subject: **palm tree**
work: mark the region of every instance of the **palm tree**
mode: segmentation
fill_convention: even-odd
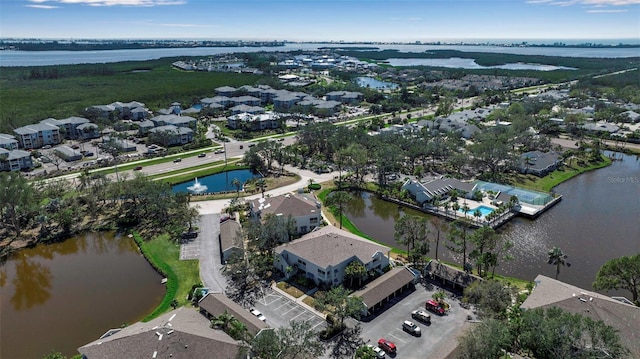
[[[476,209],[473,214],[474,217],[476,217],[476,222],[480,223],[480,218],[482,215],[480,210],[478,209]]]
[[[242,184],[241,183],[237,178],[233,178],[233,180],[231,182],[232,186],[236,188],[237,197],[239,197],[239,192],[241,188]]]
[[[362,280],[365,276],[367,272],[366,267],[358,260],[354,260],[349,263],[345,269],[345,277],[350,278],[350,288],[353,288],[353,283],[354,279],[358,278],[358,287],[361,287]]]
[[[231,326],[232,321],[235,319],[227,310],[223,310],[225,311],[219,315],[214,317],[211,321],[211,327],[214,328],[219,328],[223,330],[225,332],[227,332]]]
[[[557,247],[553,247],[548,253],[548,264],[555,265],[556,267],[556,273],[555,278],[557,281],[560,271],[560,265],[569,267],[572,265],[565,260],[569,257],[563,253],[561,249]]]
[[[264,178],[261,178],[256,181],[256,182],[255,186],[261,190],[262,198],[264,198],[264,193],[267,186],[265,181]]]

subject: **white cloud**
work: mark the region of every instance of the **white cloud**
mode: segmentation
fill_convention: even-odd
[[[49,3],[68,4],[80,5],[97,6],[119,6],[142,7],[162,6],[171,5],[182,5],[187,3],[186,0],[50,0]],[[29,0],[30,2],[39,3],[47,2],[47,0]],[[35,7],[32,5],[26,5],[28,6]],[[48,6],[55,6],[53,5],[45,5]]]
[[[614,6],[635,5],[640,5],[640,0],[582,0],[582,3],[588,5],[607,5]]]
[[[605,6],[617,6],[636,5],[640,5],[640,0],[566,0],[562,1],[554,0],[527,0],[526,3],[533,4],[543,4],[565,6],[577,4],[584,5],[594,6],[598,7]]]
[[[590,13],[620,13],[627,12],[627,10],[619,9],[591,9],[593,10],[588,10],[585,12]]]
[[[211,28],[216,27],[218,26],[210,25],[197,24],[179,23],[161,23],[160,26],[173,27],[193,28]]]
[[[34,4],[29,4],[24,6],[26,6],[26,7],[42,9],[52,9],[59,8],[59,6],[50,5]]]

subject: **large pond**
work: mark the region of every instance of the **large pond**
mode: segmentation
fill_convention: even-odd
[[[483,66],[476,63],[474,59],[453,57],[449,58],[391,58],[384,61],[392,66],[426,66],[452,68],[475,69],[494,69],[523,70],[550,71],[561,69],[568,70],[577,70],[574,68],[542,64],[524,63],[519,62],[493,66]]]
[[[247,169],[241,170],[234,170],[194,179],[194,180],[178,184],[172,187],[174,192],[193,192],[193,186],[196,185],[196,180],[203,190],[194,192],[207,193],[223,192],[232,191],[236,191],[237,187],[233,183],[236,178],[243,186],[249,179],[260,177],[260,175]],[[206,186],[206,189],[205,189],[201,186]]]
[[[379,80],[372,77],[365,76],[361,76],[356,78],[356,82],[358,86],[367,88],[384,90],[387,89],[394,89],[398,88],[398,85],[394,83]]]
[[[134,323],[148,314],[160,303],[165,291],[159,274],[147,263],[132,239],[109,233],[89,233],[62,242],[49,245],[42,245],[19,251],[0,266],[0,329],[0,358],[15,359],[42,357],[53,349],[70,357],[77,354],[77,348],[98,338],[110,328],[116,328],[126,323]]]
[[[515,245],[510,254],[515,258],[511,261],[499,265],[497,272],[531,281],[539,274],[555,277],[555,267],[546,264],[547,252],[553,246],[559,246],[567,255],[572,267],[562,267],[559,279],[590,290],[598,270],[607,260],[640,252],[640,159],[635,156],[616,154],[621,161],[615,161],[611,166],[583,174],[556,187],[555,191],[563,196],[563,200],[535,220],[516,218],[500,229],[501,234],[508,237]],[[397,205],[380,200],[373,195],[364,193],[352,200],[344,213],[362,232],[387,245],[398,247],[394,239],[394,224],[400,213]],[[450,253],[441,242],[439,251],[441,259],[460,262],[460,256]],[[620,291],[607,294],[621,294],[629,297],[628,292]],[[430,256],[434,256],[435,248],[432,243]],[[405,210],[410,213],[422,213]]]

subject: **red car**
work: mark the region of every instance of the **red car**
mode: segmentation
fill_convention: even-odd
[[[429,310],[435,313],[440,315],[444,315],[445,311],[445,310],[437,301],[433,300],[428,300],[425,304],[425,309]]]
[[[392,342],[383,338],[380,338],[378,342],[378,346],[386,352],[390,354],[395,354],[397,349],[396,350],[396,345]]]

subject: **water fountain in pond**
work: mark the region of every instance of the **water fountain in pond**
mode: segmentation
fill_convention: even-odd
[[[198,181],[197,177],[196,177],[193,185],[186,188],[192,193],[197,194],[205,193],[204,192],[209,188],[205,185],[203,185]]]

